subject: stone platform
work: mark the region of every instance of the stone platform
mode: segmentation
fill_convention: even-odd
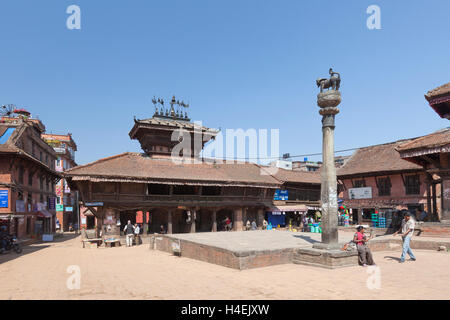
[[[314,243],[320,243],[321,234],[283,231],[259,231],[191,233],[166,235],[153,234],[143,238],[144,245],[150,243],[150,249],[161,250],[179,256],[203,261],[241,270],[289,263],[304,264],[329,268],[337,268],[356,264],[357,256],[338,250],[332,250],[325,252],[313,248]],[[379,251],[394,251],[401,252],[402,243],[401,238],[390,235],[376,237],[368,242],[372,252]],[[442,245],[450,250],[450,238],[435,238],[415,236],[411,242],[411,249],[438,250]],[[339,230],[339,240],[342,245],[350,241],[355,233]]]
[[[320,242],[321,235],[316,233],[307,233],[283,231],[260,231],[220,232],[198,233],[163,235],[152,235],[150,238],[150,249],[155,249],[175,254],[181,256],[241,270],[246,269],[270,266],[280,264],[293,263],[299,249],[311,249],[313,244]],[[348,233],[344,233],[339,237],[342,244],[351,240],[353,234]],[[335,254],[343,253],[338,251]]]

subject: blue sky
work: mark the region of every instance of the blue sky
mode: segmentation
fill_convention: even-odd
[[[168,99],[173,95],[190,103],[190,117],[212,128],[280,129],[280,153],[307,154],[321,151],[321,119],[315,102],[317,93],[315,79],[326,76],[330,66],[342,74],[342,97],[341,111],[336,120],[336,150],[358,147],[428,134],[449,125],[447,120],[441,119],[426,103],[424,95],[427,91],[450,81],[449,0],[409,1],[350,0],[344,1],[324,0],[320,1],[204,0],[186,1],[162,0],[96,1],[80,0],[6,1],[0,2],[0,104],[12,103],[27,108],[44,122],[48,132],[59,133],[71,132],[78,145],[77,161],[81,164],[126,151],[141,151],[138,142],[129,140],[128,133],[133,124],[133,117],[146,118],[154,114],[150,99],[155,95]],[[66,25],[66,9],[71,3],[81,7],[81,30],[67,30]],[[380,5],[382,30],[369,30],[366,26],[366,8],[372,4]]]

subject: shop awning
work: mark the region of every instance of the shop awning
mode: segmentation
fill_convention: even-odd
[[[52,218],[52,214],[46,210],[44,209],[41,210],[37,212],[37,216],[43,218]]]
[[[308,210],[307,206],[305,205],[280,205],[278,206],[273,206],[270,210],[270,211],[275,212],[307,212]]]

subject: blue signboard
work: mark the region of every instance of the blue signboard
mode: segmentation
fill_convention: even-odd
[[[94,207],[103,206],[103,202],[87,202],[83,204],[87,207],[92,207],[90,206]]]
[[[0,190],[0,208],[8,208],[9,206],[9,191],[7,190]]]
[[[73,207],[66,207],[65,210],[67,212],[73,212]]]
[[[276,190],[274,196],[274,200],[284,200],[284,201],[288,200],[288,190]]]

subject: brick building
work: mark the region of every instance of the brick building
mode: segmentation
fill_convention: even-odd
[[[419,207],[428,211],[432,210],[427,199],[427,192],[429,184],[428,177],[421,166],[401,159],[395,147],[412,140],[403,140],[394,142],[362,148],[356,151],[347,161],[345,165],[337,170],[339,196],[347,208],[351,209],[354,221],[360,224],[370,221],[372,213],[406,209],[412,211]],[[440,204],[440,197],[436,195],[435,202]]]
[[[403,143],[396,148],[402,159],[416,165],[422,167],[427,177],[428,203],[428,207],[432,208],[435,219],[450,225],[450,129],[446,128],[425,136]],[[440,117],[450,119],[450,82],[427,92],[425,97],[430,105]],[[442,198],[442,202],[436,200]]]
[[[69,187],[65,179],[61,179],[55,186],[56,200],[56,215],[61,227],[62,231],[69,231],[69,226],[76,226],[78,223],[78,211],[79,211],[76,191],[72,191]],[[75,157],[75,153],[77,150],[77,146],[70,133],[66,135],[50,134],[44,134],[40,135],[54,150],[57,156],[55,163],[55,170],[59,172],[72,168],[76,166]]]
[[[55,230],[55,185],[61,176],[55,171],[55,163],[56,155],[53,149],[41,139],[41,134],[45,131],[45,127],[40,120],[20,116],[18,117],[2,117],[0,123],[0,223],[7,225],[9,232],[21,238],[37,237],[42,234],[52,234]]]

